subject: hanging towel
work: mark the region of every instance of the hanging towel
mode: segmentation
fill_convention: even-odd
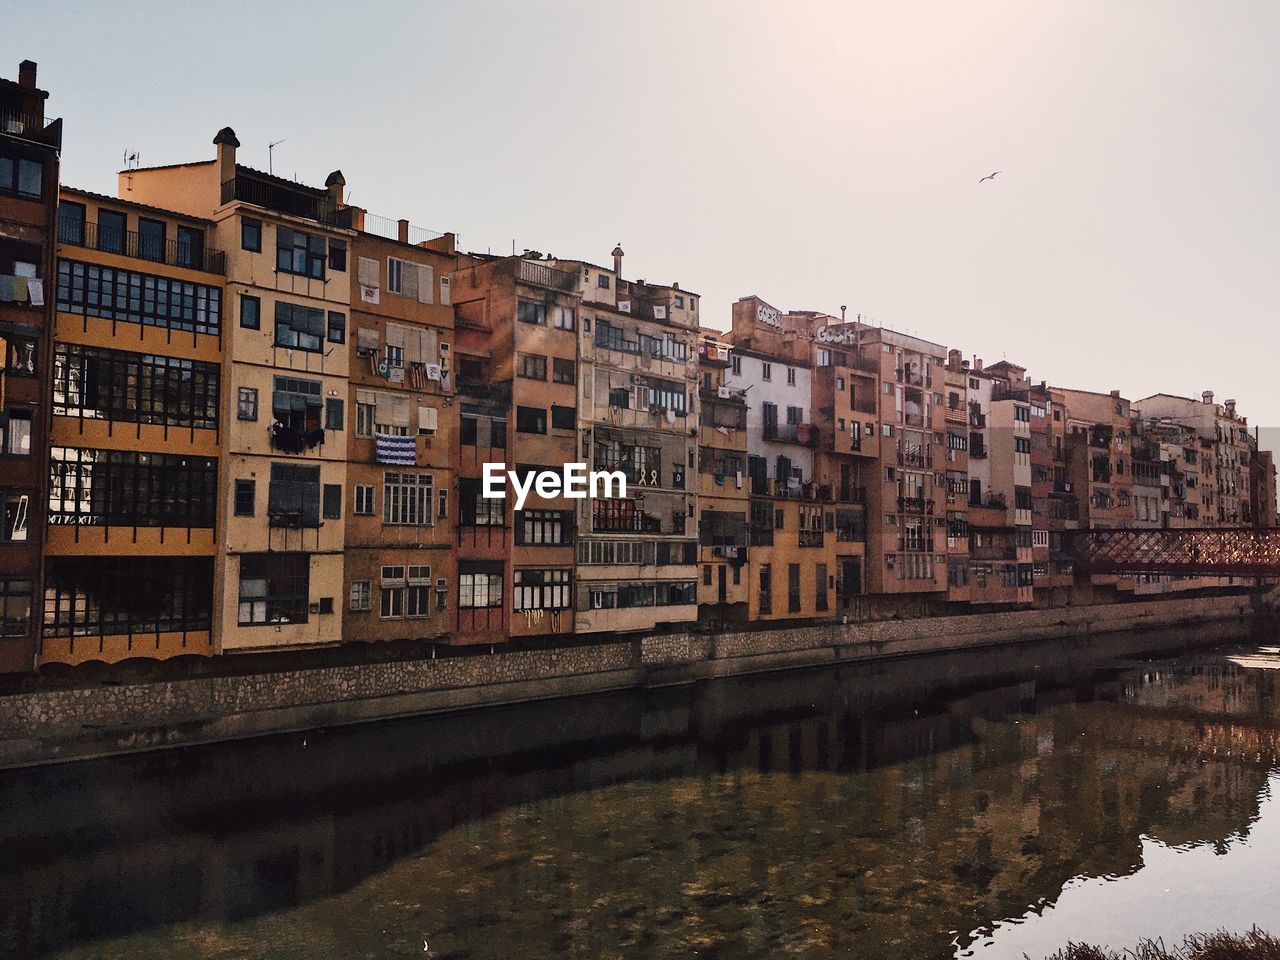
[[[16,275],[13,279],[13,299],[17,302],[26,302],[28,299],[28,278]]]
[[[0,302],[12,302],[14,298],[14,277],[9,275],[0,275]]]
[[[33,306],[43,306],[45,301],[42,280],[37,278],[30,278],[27,280],[28,292],[30,301]]]

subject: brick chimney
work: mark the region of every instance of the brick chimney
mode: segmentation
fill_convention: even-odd
[[[326,178],[325,185],[328,192],[329,200],[333,203],[335,207],[341,206],[344,198],[344,190],[346,183],[345,178],[340,170],[335,170]]]
[[[614,263],[614,271],[616,276],[619,281],[622,277],[622,260],[624,253],[619,243],[612,251],[612,255]]]
[[[216,135],[213,142],[217,148],[217,161],[219,169],[219,183],[225,183],[234,179],[236,174],[236,149],[241,145],[231,127],[223,127]]]
[[[35,90],[37,86],[37,63],[29,59],[22,61],[19,65],[19,77],[18,82],[21,87]]]
[[[1202,401],[1206,404],[1211,405],[1214,401],[1214,392],[1210,390],[1202,392]]]

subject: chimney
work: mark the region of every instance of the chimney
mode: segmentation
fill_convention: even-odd
[[[616,276],[619,281],[622,277],[622,260],[624,253],[619,243],[612,251],[612,255],[614,263],[614,271]]]
[[[220,183],[226,183],[235,179],[236,172],[236,149],[241,145],[231,127],[225,127],[218,131],[213,141],[217,148],[217,159]]]
[[[1117,389],[1110,391],[1111,398],[1118,399],[1120,398],[1120,391]]]
[[[975,355],[972,365],[972,369],[976,372],[983,372],[983,362],[980,358]]]
[[[961,369],[961,352],[957,349],[952,349],[948,351],[948,366],[951,370],[956,371]]]
[[[1224,402],[1225,409],[1228,416],[1234,418],[1236,411],[1236,399],[1229,399]]]
[[[1214,394],[1211,390],[1202,392],[1202,401],[1206,404],[1213,404],[1214,400]]]
[[[340,170],[334,170],[327,178],[325,182],[330,202],[336,207],[342,206],[344,197],[344,188],[346,184],[345,178]]]
[[[19,65],[19,77],[18,82],[20,86],[30,89],[35,89],[37,84],[37,63],[29,59],[22,61]]]

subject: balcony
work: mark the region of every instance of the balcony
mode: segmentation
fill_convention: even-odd
[[[822,547],[824,542],[824,533],[820,530],[802,530],[798,532],[798,542],[800,547]]]
[[[221,203],[225,205],[237,201],[250,204],[284,214],[336,226],[349,227],[351,222],[351,208],[340,207],[323,192],[300,186],[293,186],[264,174],[262,178],[238,173],[233,179],[223,182],[221,186]]]
[[[910,497],[900,496],[898,499],[898,505],[901,512],[921,513],[925,512],[927,507],[932,507],[932,500],[924,497]]]
[[[58,241],[63,244],[78,246],[137,259],[221,275],[226,273],[225,255],[222,251],[175,239],[158,240],[141,236],[137,231],[122,231],[112,228],[100,228],[97,223],[60,219],[58,225]]]
[[[56,119],[45,122],[42,117],[35,114],[0,107],[0,133],[60,148],[62,137],[62,119]]]
[[[903,413],[903,421],[906,426],[921,428],[925,427],[925,419],[922,413],[908,412]]]
[[[570,292],[576,289],[578,280],[576,271],[565,271],[541,262],[521,259],[519,266],[518,277],[520,282],[564,292]]]
[[[856,355],[852,355],[847,358],[847,368],[877,375],[880,371],[880,364],[878,358],[866,358]]]
[[[878,408],[875,400],[863,400],[855,399],[851,405],[851,409],[856,412],[874,415],[878,413]]]
[[[945,419],[948,423],[965,424],[968,422],[968,416],[965,410],[961,407],[947,407],[945,410]]]
[[[762,434],[763,439],[809,446],[817,445],[819,436],[818,428],[812,423],[782,424],[766,422],[763,426]]]
[[[931,456],[922,451],[898,451],[898,462],[899,466],[914,468],[923,468],[931,466]]]
[[[1000,383],[993,384],[992,397],[992,401],[1014,400],[1024,402],[1029,402],[1030,394],[1029,388],[1022,388]]]

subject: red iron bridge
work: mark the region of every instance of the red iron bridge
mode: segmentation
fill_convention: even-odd
[[[1145,529],[1095,529],[1064,532],[1063,547],[1074,559],[1077,571],[1098,574],[1162,574],[1192,576],[1280,577],[1280,529],[1234,527],[1230,528]]]

